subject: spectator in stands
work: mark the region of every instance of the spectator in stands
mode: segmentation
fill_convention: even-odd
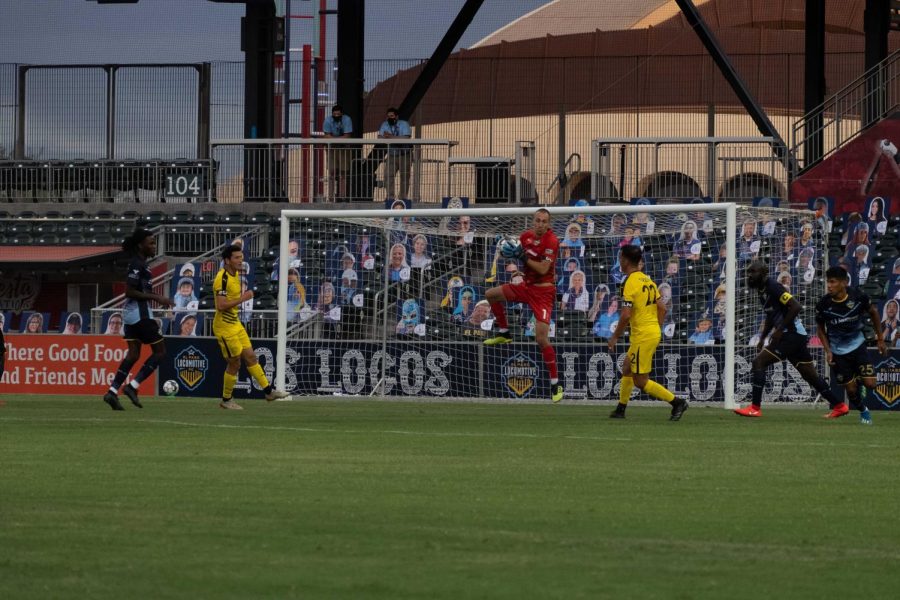
[[[673,253],[680,258],[690,260],[699,260],[701,251],[701,242],[698,235],[696,222],[689,220],[682,224],[680,235],[676,240],[673,249]]]
[[[615,240],[621,237],[624,233],[624,228],[628,221],[626,216],[622,214],[614,214],[611,218],[611,222],[609,234],[609,240]]]
[[[605,310],[595,321],[592,330],[593,336],[603,339],[609,339],[612,335],[616,328],[620,317],[619,312],[619,299],[617,295],[611,295],[605,305]]]
[[[22,333],[31,334],[43,333],[44,318],[42,314],[34,311],[28,318]]]
[[[106,329],[104,333],[106,335],[122,336],[123,332],[123,318],[121,314],[117,313],[113,313],[108,317]]]
[[[505,283],[511,283],[515,285],[524,282],[524,277],[520,263],[514,259],[507,259],[504,268],[504,276],[503,278]]]
[[[359,256],[360,265],[366,270],[372,270],[374,267],[374,257],[371,251],[371,243],[370,236],[361,234],[356,237],[356,256]]]
[[[567,291],[563,295],[560,304],[560,310],[574,310],[584,312],[588,312],[590,305],[590,296],[586,286],[586,278],[585,273],[581,270],[575,270],[569,277],[569,282]]]
[[[306,321],[316,313],[313,309],[307,302],[305,286],[298,282],[293,288],[289,288],[288,295],[288,320]]]
[[[844,232],[841,238],[841,245],[845,246],[852,242],[855,236],[857,227],[862,223],[862,215],[857,212],[852,212],[847,218],[844,227]]]
[[[892,340],[900,326],[900,303],[895,299],[889,299],[884,304],[882,311],[882,322],[881,322],[884,340]]]
[[[828,233],[831,229],[831,218],[828,212],[829,208],[827,197],[817,197],[813,202],[814,217],[815,221],[822,231]]]
[[[175,310],[182,309],[196,309],[198,300],[194,292],[194,280],[189,277],[184,277],[179,280],[177,292],[173,298]]]
[[[347,198],[347,179],[353,152],[345,145],[341,144],[329,145],[328,157],[329,163],[329,177],[333,186],[331,198]],[[352,121],[349,116],[344,115],[341,105],[335,104],[332,108],[331,118],[326,118],[323,124],[323,134],[325,138],[350,138],[353,131]]]
[[[664,274],[661,283],[668,283],[672,288],[677,287],[680,268],[680,262],[677,256],[671,256],[668,260],[665,266]],[[723,269],[724,267],[724,260],[723,262]]]
[[[390,261],[388,265],[389,274],[389,278],[391,282],[409,281],[410,277],[410,268],[407,260],[405,244],[396,243],[391,247],[390,256]]]
[[[562,258],[576,257],[580,257],[584,256],[585,245],[581,238],[582,234],[581,226],[576,221],[568,224],[565,237],[560,243],[560,252],[559,256]]]
[[[446,293],[441,302],[441,307],[447,309],[455,309],[458,303],[458,290],[463,287],[464,283],[462,278],[458,276],[453,276],[448,279]]]
[[[854,254],[851,260],[854,269],[853,274],[855,275],[854,279],[857,281],[857,285],[862,285],[866,283],[870,271],[869,256],[869,246],[863,245],[858,245],[854,250]]]
[[[78,313],[73,313],[69,314],[62,332],[64,334],[81,334],[83,325],[82,316]]]
[[[800,238],[798,244],[800,248],[813,248],[815,243],[814,234],[815,229],[812,222],[804,220],[800,228]]]
[[[618,246],[620,248],[626,245],[634,245],[642,248],[643,246],[642,240],[639,234],[640,232],[640,226],[633,224],[628,224],[623,228],[624,232],[622,239],[619,241]]]
[[[194,277],[196,271],[194,265],[191,263],[184,263],[181,267],[179,271],[179,277]]]
[[[594,299],[591,307],[588,313],[588,320],[593,323],[600,315],[606,298],[610,292],[609,287],[605,284],[600,284],[595,287],[594,294]]]
[[[456,322],[461,324],[465,322],[470,318],[474,308],[476,295],[475,290],[472,286],[463,286],[458,293],[458,300],[453,312],[452,318]]]
[[[568,288],[570,275],[578,270],[582,270],[582,267],[580,259],[572,257],[565,260],[563,264],[563,269],[557,283],[557,287],[560,294]]]
[[[775,255],[777,259],[791,262],[795,261],[797,257],[796,255],[798,251],[796,245],[797,241],[797,237],[794,231],[788,230],[784,232],[782,248],[778,250],[777,254]]]
[[[320,284],[319,291],[318,302],[316,306],[316,311],[323,316],[326,322],[339,322],[341,317],[340,307],[337,304],[335,296],[335,289],[333,284],[329,281],[325,281]]]
[[[666,308],[666,314],[661,328],[663,337],[670,339],[674,336],[675,330],[675,314],[674,309],[673,286],[667,282],[663,282],[658,287],[659,299]]]
[[[571,221],[578,224],[586,234],[591,235],[594,233],[594,222],[591,216],[582,212],[581,214],[572,215]],[[575,201],[574,206],[580,207],[589,206],[590,204],[587,200],[582,199]]]
[[[430,266],[432,259],[427,253],[428,247],[428,240],[426,236],[418,233],[413,239],[413,252],[409,261],[412,268],[424,269]]]
[[[856,248],[860,246],[868,246],[870,242],[869,234],[870,232],[868,224],[864,223],[859,223],[856,227],[853,235],[845,249],[845,256],[851,259],[855,256]]]
[[[881,197],[873,197],[870,201],[867,213],[867,217],[866,221],[869,227],[870,234],[873,238],[882,236],[886,231],[887,223],[885,200]]]
[[[776,271],[778,274],[776,278],[776,281],[785,287],[788,292],[791,292],[791,288],[793,279],[789,271],[785,270],[783,271]]]
[[[195,313],[188,313],[183,316],[179,324],[179,335],[183,337],[196,336],[196,327],[198,319]]]
[[[388,148],[385,163],[385,189],[388,198],[408,198],[409,179],[412,154],[412,146],[402,144],[391,144]],[[387,110],[386,117],[379,130],[378,137],[384,139],[411,138],[412,134],[410,126],[405,120],[399,119],[397,108],[392,107]],[[400,188],[397,196],[395,194],[395,177],[398,171],[400,172]]]
[[[851,260],[845,256],[842,256],[838,258],[836,265],[842,267],[848,274],[849,279],[848,283],[848,287],[855,287],[858,283],[856,272]]]
[[[695,344],[702,345],[709,345],[714,343],[714,337],[712,329],[712,320],[707,315],[703,315],[699,320],[694,333],[689,337],[689,341]]]
[[[468,324],[480,328],[482,323],[491,317],[491,311],[490,304],[485,298],[476,303],[471,315],[466,322]]]
[[[250,298],[241,304],[239,308],[239,317],[241,322],[246,325],[251,320],[254,306],[254,298]],[[242,296],[249,288],[248,277],[242,276],[240,277],[241,291]]]
[[[350,304],[357,290],[358,277],[356,271],[352,268],[343,269],[341,276],[341,286],[340,288],[341,302],[345,304]]]
[[[456,243],[457,246],[467,245],[472,243],[474,239],[474,235],[471,229],[471,222],[470,217],[465,215],[458,218],[457,223],[457,235],[458,235]]]
[[[744,221],[742,228],[742,232],[738,242],[738,258],[745,261],[754,259],[758,256],[761,245],[760,241],[757,235],[757,222],[751,219]]]
[[[354,256],[350,252],[346,252],[341,255],[340,260],[340,264],[339,271],[341,274],[342,279],[343,277],[343,273],[349,270],[353,270],[353,279],[356,279],[357,277],[355,270],[355,266],[356,260]]]
[[[396,333],[399,335],[411,335],[415,333],[415,328],[421,323],[420,313],[420,309],[418,301],[414,299],[408,299],[403,302],[401,312],[401,317],[396,326]]]
[[[6,331],[6,313],[0,312],[0,332],[2,332]]]
[[[814,259],[816,253],[812,247],[802,248],[798,256],[798,260],[796,264],[796,274],[801,285],[810,285],[816,278]]]

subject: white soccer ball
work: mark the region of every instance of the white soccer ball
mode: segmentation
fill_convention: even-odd
[[[516,258],[521,256],[522,252],[522,247],[519,239],[511,236],[507,236],[500,242],[500,252],[503,257],[508,258]]]
[[[163,383],[162,390],[166,396],[173,396],[177,394],[179,390],[179,386],[177,382],[173,380],[169,380]]]

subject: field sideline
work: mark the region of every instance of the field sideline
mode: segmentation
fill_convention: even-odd
[[[246,400],[244,412],[218,410],[215,400],[146,398],[144,410],[111,411],[96,397],[0,397],[0,598],[753,598],[894,597],[900,590],[892,564],[900,552],[900,524],[895,507],[900,491],[900,416],[877,412],[874,427],[859,426],[855,413],[836,422],[822,420],[823,410],[764,408],[764,419],[744,420],[721,409],[693,407],[680,423],[669,423],[665,406],[631,406],[627,422],[608,420],[609,406],[414,403],[332,400],[274,403]]]

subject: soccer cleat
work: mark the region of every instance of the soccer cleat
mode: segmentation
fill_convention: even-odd
[[[124,410],[124,408],[119,401],[117,394],[109,391],[103,396],[103,401],[109,405],[114,411],[120,411]]]
[[[614,419],[625,419],[626,417],[625,413],[626,405],[618,404],[614,410],[609,414],[609,418]]]
[[[553,403],[559,403],[563,399],[564,393],[563,387],[560,383],[551,385],[551,399]]]
[[[761,417],[762,415],[761,408],[752,404],[744,408],[734,410],[734,413],[746,417]]]
[[[836,419],[844,416],[849,413],[849,408],[846,403],[842,402],[834,407],[824,418],[829,419]]]
[[[669,421],[676,421],[680,420],[684,413],[689,407],[688,401],[682,398],[676,398],[672,403],[672,408],[670,417]]]
[[[226,401],[224,400],[220,402],[219,407],[223,409],[230,410],[243,410],[242,407],[232,400]]]
[[[873,421],[872,420],[871,414],[868,408],[866,408],[860,412],[860,416],[859,418],[860,424],[865,425],[872,425]]]
[[[273,388],[272,392],[266,395],[265,398],[268,401],[273,401],[290,397],[290,394],[282,391],[274,390]]]
[[[513,341],[508,332],[498,332],[491,337],[484,340],[483,345],[490,346],[510,343]]]
[[[130,385],[125,385],[123,389],[123,394],[127,396],[134,406],[139,408],[143,408],[142,404],[141,404],[136,390]]]

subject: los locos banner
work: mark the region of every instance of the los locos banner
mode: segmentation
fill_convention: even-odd
[[[112,382],[119,365],[127,351],[127,343],[119,336],[89,335],[6,334],[5,339],[5,367],[0,383],[0,393],[78,395],[103,394]],[[158,387],[155,374],[141,387],[153,395]],[[141,357],[141,362],[151,354],[150,347],[144,346]]]
[[[418,396],[432,398],[506,398],[512,401],[541,401],[549,397],[549,383],[538,348],[532,343],[518,343],[490,348],[466,343],[409,342],[395,343],[330,341],[294,343],[288,348],[286,382],[287,392],[307,396],[367,396],[377,388],[377,397]],[[724,365],[724,346],[660,345],[654,358],[653,379],[694,402],[721,402]],[[602,344],[556,344],[560,378],[568,401],[617,400],[624,352],[611,355]],[[168,357],[160,372],[160,380],[174,379],[179,384],[181,396],[220,397],[225,362],[214,338],[167,338]],[[783,363],[772,366],[767,373],[766,402],[813,400],[814,392],[793,367]],[[891,409],[900,406],[900,350],[894,368],[885,362],[879,375],[879,408]],[[737,401],[750,400],[750,365],[755,351],[748,349],[736,356]],[[275,342],[263,341],[256,344],[256,354],[268,377],[274,381]],[[235,398],[263,397],[258,387],[242,367],[234,394]]]

